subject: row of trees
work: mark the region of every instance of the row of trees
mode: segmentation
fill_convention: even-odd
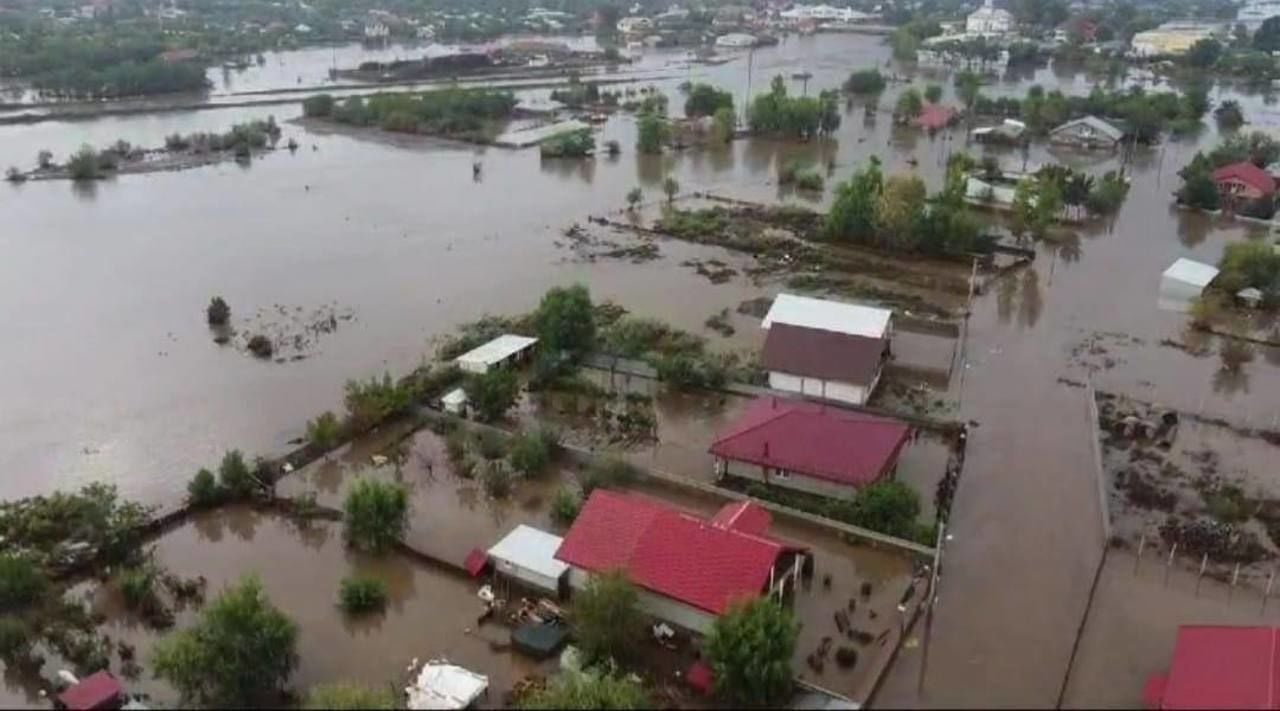
[[[988,98],[975,89],[972,79],[967,78],[962,97],[972,112],[981,115],[1020,118],[1032,132],[1043,133],[1070,119],[1090,115],[1124,120],[1140,142],[1151,143],[1158,140],[1161,132],[1170,128],[1181,130],[1198,124],[1210,107],[1207,85],[1194,83],[1182,95],[1175,92],[1148,92],[1136,85],[1126,90],[1107,91],[1096,85],[1087,96],[1067,96],[1057,90],[1045,91],[1041,85],[1031,86],[1025,98],[1004,97],[997,99]]]
[[[481,89],[442,89],[418,94],[402,93],[381,93],[368,98],[350,97],[338,103],[330,94],[315,95],[303,101],[304,116],[329,119],[342,123],[359,126],[379,126],[388,131],[480,138],[492,123],[510,118],[517,102],[512,92]]]
[[[31,80],[33,86],[44,94],[58,98],[105,99],[183,92],[202,91],[208,87],[204,66],[184,62],[172,63],[154,59],[142,62],[128,62],[104,66],[80,65],[66,66],[36,74]]]
[[[775,76],[769,92],[756,97],[752,102],[748,113],[747,122],[752,132],[759,134],[806,139],[829,135],[839,128],[841,117],[837,91],[821,91],[818,97],[792,97],[788,95],[785,83],[781,76]]]

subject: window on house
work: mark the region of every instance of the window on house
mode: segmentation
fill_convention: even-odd
[[[775,469],[774,472],[774,478],[781,480],[787,480],[790,478],[790,474],[787,470]]]

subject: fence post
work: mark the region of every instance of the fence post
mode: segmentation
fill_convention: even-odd
[[[1240,568],[1240,564],[1238,561],[1235,566],[1229,591],[1228,601],[1229,605],[1233,598],[1234,590],[1237,584]]]
[[[1171,548],[1166,564],[1166,568],[1163,583],[1167,587],[1170,572],[1178,545],[1176,541]]]
[[[1138,573],[1141,559],[1145,546],[1145,540],[1146,536],[1144,532],[1141,537],[1135,560],[1134,571],[1135,577]]]
[[[1207,564],[1207,553],[1203,553],[1202,560],[1198,573],[1195,591],[1195,594],[1198,598],[1201,582],[1203,578]]]
[[[1267,584],[1264,592],[1260,614],[1265,614],[1266,607],[1275,577],[1275,569],[1273,568],[1269,575]]]

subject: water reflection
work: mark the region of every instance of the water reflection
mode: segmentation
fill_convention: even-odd
[[[86,202],[92,202],[96,200],[98,193],[100,181],[94,180],[87,181],[73,180],[70,183],[72,193],[79,199]]]
[[[540,158],[540,166],[542,173],[566,180],[576,178],[588,184],[592,182],[596,169],[596,160],[592,158],[575,159],[571,158]]]
[[[1173,217],[1177,226],[1177,233],[1179,241],[1186,247],[1195,247],[1204,242],[1212,228],[1212,219],[1210,215],[1198,212],[1180,210],[1175,207],[1171,206],[1167,209]]]

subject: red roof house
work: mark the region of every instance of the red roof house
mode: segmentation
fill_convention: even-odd
[[[124,690],[118,681],[108,672],[104,670],[88,676],[58,695],[58,701],[61,706],[72,711],[97,711],[111,709],[118,709],[124,704]]]
[[[925,105],[913,121],[917,127],[933,132],[940,130],[949,126],[955,117],[955,110],[948,106],[930,103]]]
[[[1263,199],[1274,199],[1276,191],[1276,182],[1268,172],[1247,161],[1221,167],[1213,172],[1212,178],[1224,196],[1231,199],[1249,201]]]
[[[1144,702],[1151,709],[1199,709],[1203,708],[1280,709],[1280,629],[1271,627],[1183,626],[1179,629],[1171,663],[1166,674],[1151,677],[1144,691]]]
[[[647,613],[693,631],[706,632],[714,620],[736,599],[763,595],[775,578],[779,558],[795,550],[762,534],[769,524],[769,513],[751,502],[729,504],[709,521],[644,496],[598,489],[592,493],[554,556],[570,566],[569,582],[574,589],[584,588],[592,575],[621,569],[643,592],[641,602]]]
[[[709,450],[717,459],[717,472],[828,496],[848,496],[858,489],[891,475],[903,448],[910,438],[911,427],[900,421],[808,402],[762,397],[754,401],[743,415],[716,439]]]

